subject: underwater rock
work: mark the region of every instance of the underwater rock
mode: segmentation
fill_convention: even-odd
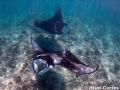
[[[107,74],[105,70],[99,70],[99,72],[94,76],[98,79],[102,79],[107,80],[108,79]]]
[[[24,29],[21,33],[21,34],[26,35],[27,33]]]
[[[6,43],[6,39],[4,37],[0,37],[0,46],[7,44]]]
[[[0,67],[0,76],[2,76],[6,74],[7,69],[4,67]]]
[[[120,57],[120,54],[119,53],[115,53],[115,57]]]
[[[101,54],[101,52],[96,48],[94,51],[95,55],[96,55],[100,56]]]
[[[2,47],[0,47],[0,57],[1,57],[3,52]]]
[[[6,64],[6,66],[10,68],[15,69],[15,60],[11,59],[13,60],[9,60]]]
[[[17,75],[16,74],[13,78],[16,83],[20,83],[21,81],[21,77]]]
[[[14,57],[20,53],[19,48],[19,46],[17,45],[13,45],[11,46],[12,48],[11,52],[13,56]]]
[[[23,34],[20,34],[18,38],[19,42],[23,40],[24,36]]]
[[[114,56],[116,59],[118,63],[120,59],[120,53],[115,53],[115,56]]]
[[[24,30],[22,30],[21,33],[20,32],[18,39],[20,43],[24,38],[28,36],[28,33]]]
[[[120,64],[118,63],[114,65],[114,74],[117,74],[120,70]]]
[[[83,53],[83,51],[79,49],[76,51],[78,54],[78,55],[82,55]]]

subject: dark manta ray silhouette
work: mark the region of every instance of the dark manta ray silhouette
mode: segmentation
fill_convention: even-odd
[[[37,75],[42,75],[46,72],[58,65],[61,66],[62,66],[71,71],[77,74],[77,75],[80,74],[89,74],[94,72],[98,70],[98,67],[93,67],[82,62],[77,58],[68,50],[60,51],[61,50],[56,51],[52,51],[51,48],[48,53],[48,47],[47,49],[42,45],[43,43],[39,43],[39,41],[41,42],[46,40],[46,36],[44,40],[44,38],[41,39],[43,40],[34,41],[32,41],[32,46],[34,51],[33,62],[33,69]],[[48,42],[47,45],[49,45],[49,43],[51,44],[52,41],[51,40],[50,38],[50,40],[51,42],[49,42],[47,41]],[[56,43],[58,42],[53,42]],[[49,38],[47,39],[49,40]],[[38,43],[40,44],[37,44]],[[53,47],[54,49],[54,46]]]
[[[58,9],[53,17],[49,19],[44,21],[40,21],[36,20],[34,23],[34,26],[42,29],[52,34],[59,34],[63,33],[62,30],[65,25],[67,25],[67,24],[63,22],[63,16],[61,10],[62,9]]]

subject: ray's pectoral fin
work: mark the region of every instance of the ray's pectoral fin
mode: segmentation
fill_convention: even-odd
[[[79,60],[75,55],[70,52],[71,51],[66,50],[65,53],[65,57],[67,57],[70,61],[75,63],[79,65],[86,65],[86,64]]]
[[[72,71],[78,74],[90,74],[97,71],[99,67],[94,67],[86,65],[78,65],[76,69],[75,69]]]
[[[67,51],[63,52],[63,57],[64,59],[61,64],[63,66],[69,70],[77,74],[89,74],[94,72],[98,70],[99,67],[95,67],[88,65],[81,61],[70,52],[71,51],[65,50]]]

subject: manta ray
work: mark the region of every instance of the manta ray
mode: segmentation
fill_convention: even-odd
[[[64,23],[63,19],[63,15],[62,14],[61,9],[58,9],[53,17],[49,18],[48,20],[40,21],[36,20],[34,23],[34,26],[38,28],[40,28],[48,32],[48,33],[55,34],[62,34],[63,33],[62,30],[65,25],[66,25],[68,24]]]
[[[47,49],[44,47],[43,47],[42,43],[39,43],[38,45],[38,41],[41,42],[45,41],[47,39],[42,38],[42,40],[34,41],[32,41],[32,45],[34,53],[33,58],[33,69],[37,75],[43,75],[44,73],[57,66],[61,66],[75,73],[77,74],[75,75],[85,74],[89,74],[94,72],[98,70],[98,67],[94,67],[90,65],[88,65],[79,60],[77,57],[68,50],[63,50],[62,52],[62,49],[57,51],[52,51],[55,49],[51,50],[51,48],[49,49],[49,53],[48,51],[48,47]],[[47,45],[51,44],[52,43],[47,41]],[[58,43],[56,42],[55,42],[53,43]],[[54,48],[54,46],[52,47]],[[49,41],[49,38],[48,39]],[[50,40],[51,42],[51,39]]]
[[[33,71],[37,74],[35,75],[39,76],[43,75],[46,72],[56,67],[56,66],[60,66],[65,68],[77,74],[89,74],[94,72],[98,70],[98,67],[94,67],[90,65],[85,64],[85,63],[80,60],[72,53],[68,50],[64,50],[59,44],[54,38],[45,37],[40,35],[40,36],[35,39],[36,40],[31,40],[32,42],[33,54],[34,52],[33,57],[33,63],[32,61]],[[68,24],[63,22],[63,18],[62,14],[61,9],[58,9],[55,14],[54,16],[47,20],[41,21],[36,21],[34,22],[34,26],[42,29],[52,34],[61,34],[62,32],[63,27]]]

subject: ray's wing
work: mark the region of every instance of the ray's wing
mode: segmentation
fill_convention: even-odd
[[[53,28],[53,26],[51,22],[49,21],[51,20],[46,20],[44,21],[35,21],[35,25],[34,23],[35,26],[40,28],[49,32],[49,30]]]
[[[85,65],[87,65],[81,61],[72,54],[71,52],[67,50],[66,52],[65,50],[65,56],[70,60],[75,63]]]
[[[86,64],[82,62],[73,55],[70,51],[66,51],[65,54],[64,58],[63,56],[64,59],[61,64],[63,66],[71,71],[72,71],[77,74],[89,74],[94,72],[98,70],[98,67],[94,67]]]
[[[78,74],[90,74],[99,70],[97,69],[100,67],[95,67],[87,65],[78,65],[76,69],[75,69],[72,71]]]
[[[63,23],[63,17],[60,7],[56,12],[54,16],[53,15],[52,19],[54,22],[59,22]]]

